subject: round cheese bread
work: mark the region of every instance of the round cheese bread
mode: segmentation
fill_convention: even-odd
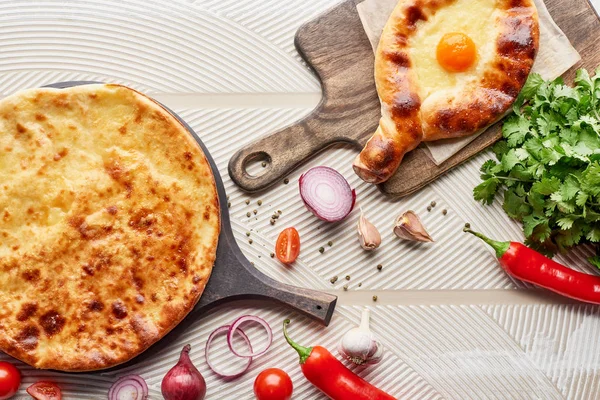
[[[420,142],[471,135],[495,122],[503,116],[517,97],[533,65],[539,43],[539,31],[537,11],[532,0],[400,0],[384,28],[375,57],[375,80],[382,107],[382,116],[378,129],[354,162],[354,170],[365,181],[377,183],[387,180],[397,169],[406,153],[416,147]]]
[[[176,326],[196,304],[209,278],[215,258],[220,225],[220,214],[216,186],[209,163],[198,144],[182,124],[160,105],[140,93],[122,86],[93,84],[63,89],[45,88],[23,91],[0,101],[0,305],[0,350],[35,367],[68,371],[81,371],[103,369],[126,361],[142,352]]]

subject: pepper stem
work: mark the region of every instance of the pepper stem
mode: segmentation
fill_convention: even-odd
[[[287,331],[287,325],[291,322],[287,318],[283,323],[283,333],[286,340],[290,345],[294,349],[297,351],[300,357],[299,364],[304,364],[311,354],[313,349],[312,347],[308,347],[300,346],[289,337]]]
[[[468,232],[481,239],[495,250],[497,258],[501,258],[506,252],[510,246],[510,242],[504,242],[493,240],[482,234],[474,231],[467,227],[463,229],[464,232]]]

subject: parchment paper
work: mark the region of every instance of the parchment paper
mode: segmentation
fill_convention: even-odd
[[[561,75],[578,62],[581,58],[566,36],[553,20],[542,0],[534,0],[538,10],[540,25],[540,48],[532,71],[539,73],[546,79],[553,79]],[[397,0],[367,0],[357,5],[357,10],[366,33],[375,52],[382,30],[397,3]],[[484,129],[470,136],[462,138],[441,140],[433,142],[427,142],[423,144],[431,159],[438,165],[456,153],[486,130]]]

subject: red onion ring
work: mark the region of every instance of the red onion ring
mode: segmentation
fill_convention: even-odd
[[[251,315],[247,315],[240,317],[232,323],[229,329],[227,340],[229,347],[234,354],[239,357],[244,358],[248,358],[257,357],[265,353],[270,347],[272,343],[273,335],[272,330],[268,323],[263,319],[259,317]],[[255,322],[261,324],[264,328],[267,333],[267,344],[263,350],[256,352],[252,352],[252,348],[250,348],[251,354],[241,354],[236,351],[233,347],[232,341],[234,333],[239,330],[239,326],[245,322]]]
[[[108,400],[146,400],[148,397],[148,387],[144,379],[138,375],[129,375],[119,378],[111,387],[108,394]]]
[[[252,358],[247,358],[247,363],[245,367],[240,371],[232,374],[225,373],[217,369],[210,360],[208,354],[211,345],[214,339],[218,334],[223,333],[229,333],[231,325],[226,325],[218,328],[210,334],[207,340],[205,348],[205,356],[206,362],[210,369],[216,374],[221,377],[225,379],[233,379],[238,377],[245,373],[248,369],[252,361]],[[235,332],[238,332],[246,343],[252,353],[252,347],[249,339],[245,333],[240,329]],[[231,349],[230,339],[229,341],[229,335],[227,335],[228,344]]]
[[[351,188],[346,179],[339,172],[329,167],[319,166],[310,169],[300,176],[299,183],[300,195],[306,207],[317,217],[322,220],[329,222],[336,222],[342,220],[351,212],[354,207],[356,196],[355,190]]]

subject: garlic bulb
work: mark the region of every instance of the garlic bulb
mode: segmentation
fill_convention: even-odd
[[[425,229],[416,213],[410,210],[397,217],[393,232],[401,239],[422,242],[433,242],[433,239]]]
[[[360,365],[370,365],[375,364],[381,361],[383,350],[381,346],[375,338],[369,327],[370,313],[369,309],[365,308],[362,313],[360,326],[351,329],[343,336],[341,341],[338,346],[338,352],[344,357],[355,364]]]
[[[364,215],[361,208],[361,215],[358,222],[358,234],[360,243],[362,248],[369,251],[373,250],[379,247],[381,243],[381,237],[379,232],[375,226],[364,217]]]

